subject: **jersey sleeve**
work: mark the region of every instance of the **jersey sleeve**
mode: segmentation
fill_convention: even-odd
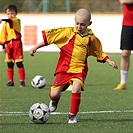
[[[68,43],[69,39],[68,37],[70,37],[70,34],[69,33],[71,32],[71,28],[59,28],[55,29],[51,29],[42,31],[43,38],[45,45],[56,44],[60,49],[64,44]]]
[[[93,37],[91,37],[91,43],[89,49],[89,53],[88,51],[89,55],[89,56],[93,56],[96,57],[98,62],[100,62],[105,63],[106,61],[109,57],[108,58],[107,54],[105,54],[102,50],[102,46],[100,41],[97,37],[93,35]]]

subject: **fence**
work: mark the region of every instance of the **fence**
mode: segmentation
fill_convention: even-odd
[[[7,0],[0,0],[0,12],[4,12],[5,8],[10,4],[15,4],[17,6],[20,13],[69,13],[77,11],[80,8],[85,8],[91,10],[92,13],[120,13],[122,11],[122,7],[119,2],[119,0],[110,0],[112,1],[106,0]]]

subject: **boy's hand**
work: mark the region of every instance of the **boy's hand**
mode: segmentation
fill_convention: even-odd
[[[36,53],[37,49],[43,47],[44,46],[44,42],[42,40],[42,42],[38,44],[29,51],[29,54],[32,56],[34,56],[34,53]]]
[[[6,53],[6,49],[2,49],[2,52],[5,53]]]
[[[118,69],[118,68],[117,64],[109,59],[108,59],[105,61],[109,63],[108,64],[114,68],[114,69]]]
[[[33,56],[34,56],[34,53],[36,53],[36,49],[32,48],[29,52],[30,55]]]

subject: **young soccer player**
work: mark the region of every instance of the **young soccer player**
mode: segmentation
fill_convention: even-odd
[[[0,24],[3,20],[4,21],[6,22],[3,24],[0,36],[0,45],[4,46],[3,47],[3,52],[7,53],[6,54],[5,62],[7,62],[7,67],[8,83],[5,85],[8,87],[14,86],[14,64],[15,62],[18,68],[18,72],[20,83],[20,87],[25,87],[25,71],[23,63],[23,53],[21,37],[21,30],[20,19],[19,19],[16,17],[17,13],[17,7],[14,5],[9,5],[5,10],[6,16],[7,14],[8,19],[0,19]]]
[[[102,50],[102,46],[99,39],[95,36],[90,28],[87,27],[91,25],[92,21],[91,20],[91,14],[88,10],[84,9],[80,9],[76,12],[75,17],[75,27],[71,27],[51,29],[42,31],[44,41],[32,48],[29,52],[31,56],[34,56],[34,54],[37,50],[37,49],[54,43],[55,44],[59,47],[60,51],[60,55],[56,69],[54,74],[55,78],[51,88],[51,90],[49,94],[51,100],[49,104],[50,111],[53,112],[56,110],[62,92],[66,90],[71,83],[72,85],[72,93],[70,103],[70,112],[68,116],[68,123],[77,123],[77,121],[76,116],[79,110],[81,95],[81,91],[84,91],[85,89],[84,85],[88,70],[88,66],[87,59],[88,56],[92,56],[96,57],[98,62],[106,63],[104,62],[106,62],[113,67],[117,69],[117,64],[112,61],[109,58]]]

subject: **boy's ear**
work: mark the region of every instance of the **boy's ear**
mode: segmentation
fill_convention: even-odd
[[[88,25],[89,27],[92,23],[92,22],[91,20]]]

